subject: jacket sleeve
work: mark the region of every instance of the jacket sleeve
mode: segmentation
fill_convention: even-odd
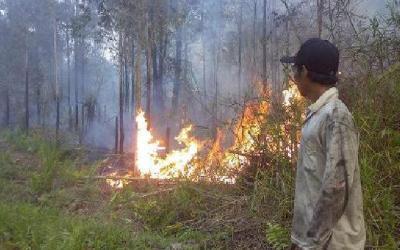
[[[328,122],[325,132],[326,154],[326,164],[323,176],[321,188],[318,199],[313,211],[312,219],[306,236],[310,238],[317,248],[321,247],[327,240],[331,233],[331,231],[343,214],[347,203],[349,191],[352,185],[355,168],[357,163],[358,151],[358,134],[354,127],[352,119],[347,117],[347,119],[333,119]]]

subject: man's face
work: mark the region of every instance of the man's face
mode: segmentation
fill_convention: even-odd
[[[312,86],[312,84],[310,80],[307,76],[307,70],[305,66],[297,66],[293,65],[292,67],[293,77],[294,82],[296,85],[299,91],[302,96],[307,98],[307,93],[309,93]]]

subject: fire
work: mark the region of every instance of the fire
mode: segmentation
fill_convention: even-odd
[[[115,172],[110,174],[109,175],[110,178],[106,179],[106,183],[113,188],[118,189],[122,189],[127,183],[127,181],[122,179],[115,179],[112,177],[117,177],[117,173]]]
[[[276,127],[267,128],[271,107],[271,90],[260,82],[255,88],[259,87],[259,98],[246,103],[242,114],[234,126],[234,140],[232,146],[224,147],[225,130],[219,128],[213,141],[201,141],[192,136],[193,124],[183,128],[175,139],[181,148],[165,153],[165,149],[160,142],[154,138],[149,128],[143,111],[138,112],[136,119],[137,129],[135,159],[135,165],[141,177],[165,179],[180,177],[189,177],[193,180],[203,180],[235,183],[235,179],[245,164],[249,164],[252,158],[267,150],[274,154],[282,152],[291,158],[298,136],[292,123],[288,120]],[[294,83],[289,81],[288,89],[283,91],[283,107],[289,107],[301,98],[299,93]],[[121,188],[126,184],[125,180],[107,179],[107,183],[116,188]],[[294,117],[294,110],[288,109],[290,119]],[[197,155],[202,155],[201,160]],[[268,132],[275,131],[269,135]],[[204,147],[207,143],[208,147]]]
[[[160,150],[165,149],[160,146],[160,142],[154,139],[151,133],[147,127],[147,122],[145,118],[145,113],[140,110],[136,118],[137,127],[136,152],[136,165],[143,176],[147,175],[151,177],[159,177],[160,170],[157,166],[158,155]]]
[[[196,155],[198,153],[202,143],[199,142],[194,138],[189,135],[192,130],[192,124],[187,127],[183,128],[179,134],[175,139],[179,144],[184,146],[184,148],[180,150],[175,150],[168,154],[165,159],[160,160],[158,164],[160,170],[168,176],[173,177],[177,177],[181,175],[187,176],[190,175],[193,169],[189,165],[190,162]]]
[[[283,90],[283,92],[282,92],[284,100],[283,101],[283,105],[287,107],[290,106],[292,101],[295,100],[300,100],[301,96],[298,90],[293,81],[289,81],[289,85],[287,90]]]
[[[194,126],[190,125],[182,129],[178,136],[174,138],[183,148],[179,150],[175,150],[168,154],[164,158],[160,156],[160,151],[166,149],[160,146],[160,142],[154,139],[147,127],[147,122],[143,111],[141,111],[136,118],[137,126],[136,162],[136,166],[142,176],[148,176],[154,178],[169,178],[189,175],[191,171],[189,164],[199,151],[202,145],[202,143],[198,141],[193,137],[189,136]]]
[[[228,149],[223,162],[231,168],[241,168],[241,165],[249,163],[246,156],[254,151],[262,131],[262,124],[267,119],[270,107],[270,102],[268,100],[271,93],[268,87],[260,82],[255,82],[255,88],[259,89],[260,96],[257,101],[249,102],[245,107],[241,119],[237,123],[235,129],[235,137],[234,144]]]

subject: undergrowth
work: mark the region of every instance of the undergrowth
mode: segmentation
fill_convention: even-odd
[[[168,239],[154,233],[151,234],[145,233],[136,236],[127,226],[113,224],[109,222],[95,218],[71,216],[59,213],[56,209],[50,208],[42,208],[24,203],[16,203],[14,204],[0,204],[0,211],[0,245],[5,249],[162,249],[167,247],[175,239]]]
[[[370,76],[364,80],[362,88],[347,89],[351,96],[355,100],[351,106],[354,116],[360,132],[360,148],[359,153],[361,176],[364,201],[364,211],[366,222],[368,246],[389,249],[398,249],[400,246],[400,173],[400,114],[397,109],[400,105],[400,64],[394,65],[381,75],[374,77]]]

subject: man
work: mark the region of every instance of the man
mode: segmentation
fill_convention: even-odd
[[[313,103],[308,108],[303,126],[297,167],[294,212],[291,239],[293,244],[291,249],[364,249],[365,241],[365,232],[362,201],[362,194],[358,161],[358,134],[351,114],[343,102],[338,99],[338,91],[335,87],[337,80],[339,57],[338,49],[328,41],[315,38],[306,41],[295,56],[282,58],[280,62],[293,64],[294,80],[301,94]]]

